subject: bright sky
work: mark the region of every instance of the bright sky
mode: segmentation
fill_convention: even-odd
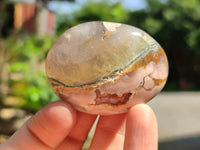
[[[75,11],[73,10],[77,10],[80,9],[82,5],[87,1],[85,0],[76,0],[76,2],[75,3],[71,2],[50,2],[48,6],[50,9],[56,12],[62,12],[60,13],[67,12],[69,13]],[[126,8],[130,10],[137,10],[141,9],[145,7],[145,0],[121,0],[123,7],[124,5],[124,8]],[[110,0],[111,2],[115,2],[120,1],[120,0]]]
[[[146,5],[145,0],[122,0],[122,3],[124,7],[129,9],[132,10],[136,10],[143,9]]]

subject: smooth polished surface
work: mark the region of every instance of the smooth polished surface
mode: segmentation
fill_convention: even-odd
[[[123,113],[127,111],[132,106],[139,103],[145,103],[155,96],[163,87],[167,79],[168,73],[168,64],[166,56],[163,50],[157,42],[145,32],[135,27],[119,23],[103,22],[88,22],[71,28],[63,33],[55,42],[49,52],[46,61],[46,73],[56,94],[62,99],[67,101],[73,105],[77,110],[89,113],[105,115]]]

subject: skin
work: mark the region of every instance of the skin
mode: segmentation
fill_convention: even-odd
[[[10,138],[4,143],[0,145],[0,150],[67,150],[80,150],[84,143],[87,137],[88,133],[94,122],[97,116],[75,111],[69,104],[63,101],[59,101],[51,103],[38,112],[30,119]],[[157,124],[156,118],[154,113],[148,105],[144,104],[139,104],[134,106],[125,114],[116,115],[108,116],[100,116],[93,139],[91,144],[89,150],[123,150],[157,150],[158,141]]]

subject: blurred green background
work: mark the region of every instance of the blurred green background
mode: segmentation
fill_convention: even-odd
[[[58,99],[52,90],[47,80],[45,73],[45,58],[49,49],[58,36],[67,29],[77,24],[89,21],[104,21],[119,22],[132,25],[140,28],[148,33],[159,42],[166,52],[169,60],[169,79],[163,91],[200,91],[200,0],[144,0],[134,4],[132,0],[86,0],[80,1],[70,0],[66,1],[62,0],[53,1],[49,0],[26,0],[22,1],[14,0],[1,0],[0,3],[0,108],[6,108],[15,107],[24,110],[28,113],[33,113],[40,109],[48,103]]]

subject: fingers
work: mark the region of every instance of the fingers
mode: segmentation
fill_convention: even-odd
[[[36,150],[52,150],[54,149],[59,150],[63,150],[67,149],[74,150],[81,149],[84,142],[87,137],[88,133],[94,122],[97,116],[83,113],[77,112],[68,104],[62,101],[58,101],[50,104],[40,111],[33,117],[5,143],[0,146],[0,150],[13,150],[11,149],[20,150]],[[98,122],[94,136],[89,150],[103,150],[101,149],[110,150],[122,150],[124,145],[124,150],[156,150],[158,141],[157,128],[157,123],[156,118],[152,110],[147,105],[143,104],[138,104],[129,110],[128,114],[124,114],[108,116],[101,116]],[[126,131],[124,130],[126,125]]]
[[[5,149],[26,150],[49,150],[53,149],[58,146],[58,145],[69,133],[75,123],[76,119],[76,113],[70,105],[62,101],[58,101],[48,105],[43,109],[40,111],[33,117],[20,129],[2,146],[4,150]]]
[[[157,123],[156,118],[154,113],[148,105],[143,104],[139,104],[130,109],[128,113],[127,118],[126,128],[125,137],[124,150],[157,150],[158,138],[157,127]]]
[[[125,122],[126,114],[121,114],[119,115],[105,116],[101,116],[99,119],[96,129],[95,134],[92,141],[90,148],[90,150],[119,150],[123,149],[124,138],[125,128]]]
[[[96,119],[97,116],[95,115],[90,115],[85,113],[79,112],[77,112],[77,121],[75,125],[72,130],[63,142],[58,146],[56,150],[67,150],[65,149],[74,150],[80,150],[84,143],[87,137],[89,131],[93,124]]]

